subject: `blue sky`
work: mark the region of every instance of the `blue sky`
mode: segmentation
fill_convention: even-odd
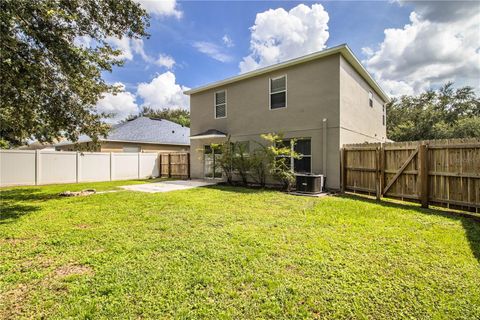
[[[126,95],[115,97],[108,97],[98,105],[100,109],[118,111],[121,116],[145,105],[156,107],[160,103],[167,107],[189,107],[187,100],[178,93],[185,88],[191,88],[238,74],[241,70],[239,63],[249,55],[255,62],[242,71],[248,70],[343,43],[347,43],[353,51],[390,95],[413,94],[450,80],[479,87],[480,71],[476,68],[470,69],[459,60],[479,63],[480,39],[474,34],[479,31],[479,3],[410,3],[367,1],[288,2],[255,1],[230,2],[216,1],[207,2],[201,1],[178,2],[171,0],[161,3],[149,0],[139,0],[151,14],[150,38],[137,45],[127,43],[120,47],[131,51],[124,66],[103,75],[109,83],[121,83],[125,85]],[[251,50],[251,40],[254,36],[252,28],[256,24],[259,39],[256,43],[263,49],[277,49],[283,54],[273,57]],[[288,44],[290,34],[294,31],[304,38],[304,45]],[[175,64],[166,66],[155,62],[160,55],[168,56]],[[317,31],[303,34],[301,30],[311,28],[315,25],[321,25]],[[300,7],[307,16],[298,20],[298,14],[293,12]],[[452,58],[460,49],[462,53],[453,63]],[[320,32],[322,28],[329,30],[327,34]],[[393,29],[386,37],[385,29]]]

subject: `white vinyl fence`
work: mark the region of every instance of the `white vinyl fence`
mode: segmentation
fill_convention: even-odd
[[[36,185],[60,183],[69,183],[137,179],[141,179],[159,176],[159,153],[122,153],[76,152],[64,152],[35,150],[0,150],[0,186],[31,185]]]

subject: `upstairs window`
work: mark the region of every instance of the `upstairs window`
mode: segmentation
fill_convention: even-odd
[[[287,89],[286,76],[283,76],[275,78],[270,78],[270,109],[274,109],[285,108],[287,105]]]
[[[371,91],[369,93],[369,106],[372,107],[373,107],[373,95]]]
[[[215,111],[214,109],[216,119],[222,118],[226,118],[227,115],[226,92],[224,89],[223,91],[219,91],[215,93]]]

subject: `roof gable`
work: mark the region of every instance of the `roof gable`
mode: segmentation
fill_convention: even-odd
[[[374,90],[384,101],[388,102],[390,99],[386,93],[381,88],[378,84],[363,66],[346,44],[344,44],[327,49],[283,62],[273,65],[255,70],[229,78],[215,82],[202,86],[185,91],[184,93],[188,95],[194,94],[222,86],[258,76],[267,73],[283,69],[292,66],[314,60],[319,59],[336,54],[341,54],[353,67],[360,75]]]

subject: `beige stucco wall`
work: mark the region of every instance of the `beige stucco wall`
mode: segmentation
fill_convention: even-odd
[[[340,62],[340,144],[372,142],[385,142],[386,136],[386,126],[382,124],[383,106],[385,102],[355,70],[342,56]],[[369,107],[369,92],[373,93],[373,107]]]
[[[187,146],[171,145],[149,144],[134,143],[116,142],[102,142],[101,145],[101,152],[123,152],[123,147],[140,147],[140,152],[188,152],[190,148]]]
[[[310,138],[312,142],[312,173],[322,173],[322,122],[323,118],[328,118],[327,171],[327,185],[332,188],[339,188],[339,175],[337,163],[339,162],[339,55],[334,55],[326,58],[306,63],[241,81],[222,87],[191,95],[191,134],[194,135],[209,129],[216,129],[230,134],[233,141],[256,141],[265,142],[259,136],[264,133],[275,132],[282,132],[286,138]],[[287,74],[287,108],[269,110],[269,78]],[[195,140],[191,139],[191,175],[195,178],[203,178],[203,146],[210,144],[212,140]],[[224,89],[227,91],[227,117],[223,119],[214,119],[214,92]]]
[[[368,84],[341,55],[337,54],[321,59],[297,65],[278,71],[243,80],[224,86],[191,95],[191,134],[194,135],[210,129],[216,129],[231,135],[232,141],[262,141],[260,137],[261,133],[281,132],[288,138],[310,138],[312,143],[312,173],[324,173],[327,177],[327,188],[340,189],[340,149],[343,144],[370,141],[383,141],[386,136],[386,128],[382,123],[382,100]],[[287,74],[287,108],[269,110],[269,78]],[[191,175],[195,178],[204,178],[203,160],[203,147],[215,141],[207,139],[201,140],[191,139]],[[226,89],[227,95],[227,117],[223,119],[214,119],[214,92]],[[323,126],[322,122],[325,117],[327,121],[326,172],[323,172]],[[374,94],[374,107],[370,107],[368,101],[368,91]]]
[[[190,150],[189,146],[171,145],[150,144],[140,143],[116,142],[101,142],[100,150],[95,151],[102,152],[123,152],[123,147],[140,147],[140,152],[187,152]],[[62,146],[57,149],[64,151],[73,151],[73,146]]]

